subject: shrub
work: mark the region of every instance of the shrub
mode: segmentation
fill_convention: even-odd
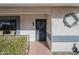
[[[27,49],[28,49],[28,42],[26,37],[24,36],[0,36],[0,54],[6,55],[4,54],[12,55],[25,54]]]

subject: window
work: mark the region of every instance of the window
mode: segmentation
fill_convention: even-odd
[[[5,34],[14,35],[16,34],[16,19],[14,18],[7,18],[3,17],[5,18],[0,18],[0,35],[7,35]]]

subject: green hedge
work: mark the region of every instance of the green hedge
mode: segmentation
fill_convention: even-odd
[[[27,49],[28,49],[28,42],[26,37],[24,36],[0,36],[0,54],[3,55],[20,55],[18,54],[22,55],[20,54],[25,54]]]

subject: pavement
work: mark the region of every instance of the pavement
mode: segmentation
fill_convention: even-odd
[[[31,42],[29,51],[28,55],[52,55],[52,53],[49,49],[46,42]]]

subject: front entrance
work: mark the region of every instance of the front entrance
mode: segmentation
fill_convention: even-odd
[[[46,19],[36,19],[36,39],[39,41],[46,41]]]

